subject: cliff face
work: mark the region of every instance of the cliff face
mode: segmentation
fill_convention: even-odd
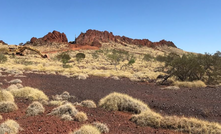
[[[32,37],[30,41],[31,44],[34,44],[39,46],[44,45],[48,43],[56,42],[57,43],[68,43],[68,40],[65,34],[63,33],[61,33],[57,31],[53,31],[52,34],[50,31],[48,34],[41,38]]]
[[[173,42],[164,40],[162,40],[158,42],[152,42],[147,39],[133,39],[123,36],[114,36],[112,32],[104,31],[105,32],[94,30],[89,30],[85,32],[87,33],[81,33],[76,39],[76,44],[83,44],[92,45],[96,44],[96,46],[100,46],[102,45],[98,42],[106,43],[110,41],[116,42],[117,43],[121,43],[122,45],[127,44],[131,44],[144,46],[153,47],[166,45],[167,46],[176,47]],[[94,43],[95,42],[97,43]]]

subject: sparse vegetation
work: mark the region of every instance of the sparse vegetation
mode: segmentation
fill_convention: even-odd
[[[87,113],[82,112],[78,112],[75,116],[75,120],[80,122],[84,122],[84,121],[88,120],[88,118],[86,114]]]
[[[14,97],[9,91],[5,90],[0,90],[0,102],[5,101],[12,101],[13,102],[14,101]]]
[[[70,134],[101,134],[101,132],[94,126],[86,124],[87,125],[80,126],[82,127],[78,130],[77,130]]]
[[[11,89],[10,92],[16,97],[21,97],[26,98],[33,101],[42,100],[49,100],[47,96],[48,95],[43,94],[45,93],[40,90],[34,88],[28,87],[23,87],[25,88],[15,89]]]
[[[125,94],[119,93],[113,92],[115,93],[112,93],[103,98],[99,101],[99,106],[108,110],[121,111],[126,111],[136,113],[140,113],[144,111],[150,111],[149,107],[146,104],[139,100],[133,98]]]
[[[68,103],[64,104],[58,107],[53,109],[49,115],[55,115],[60,117],[65,114],[69,114],[71,116],[75,116],[78,112],[78,111],[71,103]]]
[[[19,124],[15,121],[10,119],[7,120],[0,125],[0,134],[18,134],[21,129],[22,131],[22,129]]]
[[[0,53],[0,64],[5,63],[7,60],[7,58],[4,54]]]
[[[96,108],[96,105],[94,101],[92,100],[85,100],[81,102],[81,105],[89,108]]]
[[[32,102],[28,107],[26,110],[26,115],[29,116],[33,116],[44,113],[45,109],[41,103],[36,101],[34,102]]]
[[[109,131],[109,129],[107,125],[103,123],[99,122],[93,122],[92,125],[96,127],[101,133],[108,133]]]
[[[63,53],[57,55],[56,58],[63,63],[63,68],[68,68],[72,66],[68,65],[67,64],[71,58],[69,54],[65,52],[61,52]]]
[[[18,109],[17,105],[13,102],[11,101],[4,101],[0,102],[0,112],[4,112],[5,113],[14,111]]]

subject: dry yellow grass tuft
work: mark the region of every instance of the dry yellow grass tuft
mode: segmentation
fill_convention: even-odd
[[[33,116],[44,113],[45,109],[41,103],[36,101],[34,102],[32,102],[28,107],[26,110],[26,115],[29,116]]]
[[[103,123],[99,122],[93,122],[92,125],[96,127],[101,133],[108,133],[109,131],[109,129],[107,125]]]
[[[19,133],[19,130],[23,130],[22,129],[18,123],[16,121],[12,120],[7,120],[1,124],[0,127],[0,134],[15,134]]]
[[[71,121],[74,119],[68,114],[63,114],[61,117],[62,120]]]
[[[4,119],[3,118],[1,114],[0,116],[0,120]]]
[[[160,124],[163,117],[159,114],[156,113],[152,111],[145,111],[147,112],[142,112],[142,113],[137,115],[133,115],[130,120],[140,126],[150,126],[156,128],[160,127]]]
[[[191,87],[195,88],[202,87],[206,87],[206,84],[202,81],[198,80],[200,81],[187,82],[187,81],[182,82],[178,81],[174,82],[175,87],[176,86],[183,87],[187,87],[191,88]]]
[[[92,108],[96,108],[96,105],[94,101],[92,100],[85,100],[81,102],[81,105],[85,107]]]
[[[49,100],[47,96],[47,95],[44,94],[44,92],[38,89],[30,87],[23,87],[25,88],[15,89],[11,89],[10,91],[15,97],[19,97],[26,98],[33,101],[42,100]]]
[[[13,102],[11,101],[3,101],[1,102],[0,103],[0,112],[10,112],[14,111],[18,109],[17,105]]]
[[[79,112],[74,116],[76,121],[83,122],[87,120],[88,120],[88,118],[86,114],[87,113],[81,112]]]
[[[144,111],[150,111],[149,107],[144,103],[141,101],[137,99],[135,99],[131,97],[130,96],[125,94],[119,93],[113,92],[115,93],[112,93],[103,98],[99,101],[99,106],[108,110],[121,111],[126,111],[136,113],[140,113]]]
[[[58,106],[58,107],[53,109],[49,115],[55,115],[60,117],[64,114],[69,114],[71,116],[75,116],[78,112],[78,111],[71,103],[68,103],[64,104],[60,106]]]
[[[89,125],[85,124],[87,125],[80,126],[82,127],[80,129],[70,133],[71,134],[101,134],[101,133],[95,126]]]
[[[9,91],[5,90],[0,90],[0,102],[5,101],[14,101],[14,97]]]
[[[65,101],[57,100],[51,100],[53,101],[49,101],[48,105],[60,106],[65,103]]]

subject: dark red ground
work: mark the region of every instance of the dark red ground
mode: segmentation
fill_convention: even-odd
[[[217,88],[183,88],[179,90],[162,90],[160,86],[139,82],[132,82],[125,78],[119,80],[115,80],[110,78],[90,77],[85,80],[78,80],[74,78],[68,78],[63,76],[55,75],[29,74],[24,74],[28,77],[20,78],[25,86],[29,86],[37,88],[44,91],[49,96],[62,93],[64,91],[68,91],[71,95],[75,95],[78,99],[79,102],[86,99],[93,99],[96,103],[103,97],[114,91],[118,92],[125,93],[135,98],[138,98],[148,104],[150,108],[163,115],[174,115],[190,117],[194,117],[210,121],[215,121],[221,123],[221,87]],[[45,114],[33,117],[25,117],[25,110],[30,103],[29,101],[22,99],[15,99],[19,107],[19,110],[11,113],[1,113],[5,119],[8,118],[17,120],[24,130],[19,133],[23,134],[40,133],[52,134],[59,133],[59,134],[64,133],[68,134],[69,131],[80,127],[80,125],[85,123],[79,123],[75,121],[61,121],[59,118],[45,115],[50,112],[53,107],[49,106],[45,106],[46,110]],[[109,112],[101,108],[91,109],[81,107],[77,107],[78,110],[86,112],[89,119],[86,123],[88,123],[95,121],[100,121],[107,124],[110,129],[110,134],[156,134],[154,133],[163,134],[168,134],[179,133],[168,130],[149,128],[151,127],[140,127],[129,121],[131,114],[123,112]],[[0,77],[0,82],[3,82],[3,87],[7,87],[7,84],[2,80],[5,79],[10,80],[16,77]],[[0,123],[4,121],[1,119]]]

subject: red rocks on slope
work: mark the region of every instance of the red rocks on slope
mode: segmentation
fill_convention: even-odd
[[[104,31],[104,32],[96,30],[89,30],[85,32],[87,33],[81,33],[76,39],[76,44],[83,44],[92,45],[96,44],[94,43],[95,41],[97,45],[99,43],[98,47],[99,46],[101,46],[99,42],[106,43],[110,41],[111,41],[123,44],[127,43],[128,44],[132,44],[144,46],[153,47],[165,45],[167,46],[176,47],[173,42],[164,40],[162,40],[158,42],[152,42],[147,39],[133,39],[123,36],[114,36],[112,32]]]
[[[35,43],[37,42],[41,44],[43,43],[44,44],[46,42],[51,42],[64,43],[68,43],[68,40],[65,34],[63,33],[61,33],[57,31],[53,31],[52,34],[50,31],[48,34],[41,38],[32,37],[30,41],[30,43]]]

